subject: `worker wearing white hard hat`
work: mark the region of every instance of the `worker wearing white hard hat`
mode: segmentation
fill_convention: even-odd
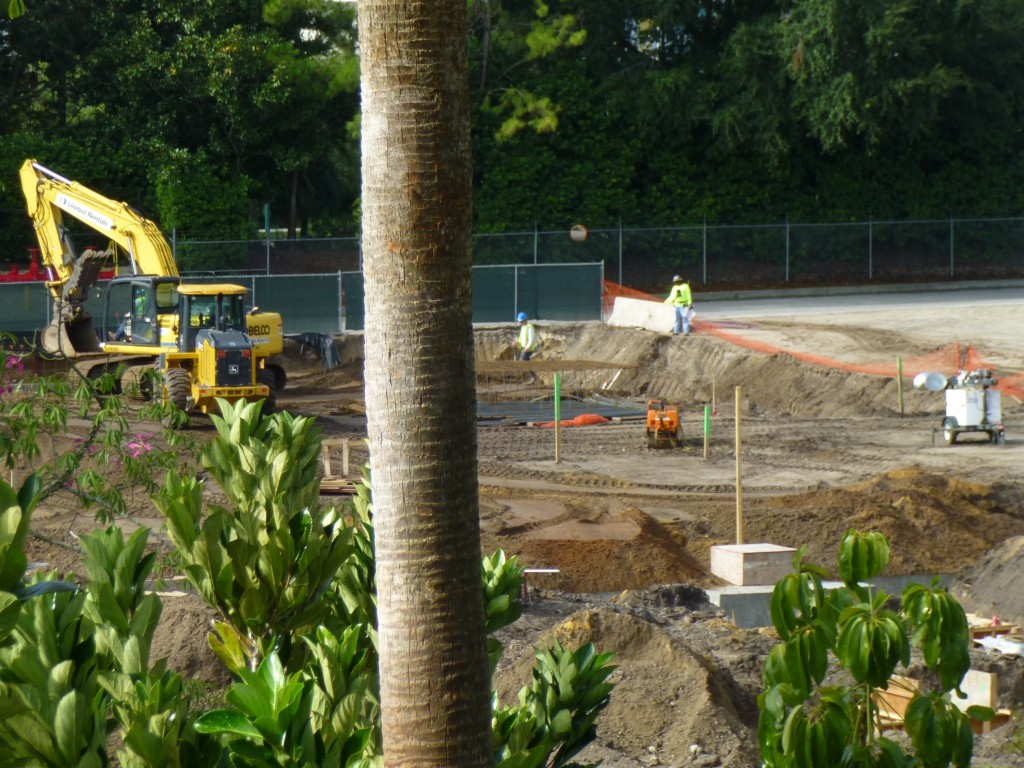
[[[526,313],[521,311],[517,316],[517,322],[520,328],[519,335],[515,343],[515,347],[519,355],[518,359],[522,361],[530,360],[537,344],[537,336],[535,326],[529,321]]]
[[[674,275],[673,284],[669,294],[664,303],[673,305],[675,309],[675,320],[672,333],[676,335],[680,333],[686,335],[690,333],[690,321],[694,314],[691,288],[680,275]]]

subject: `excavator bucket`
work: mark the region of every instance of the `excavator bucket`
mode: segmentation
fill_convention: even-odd
[[[87,314],[74,320],[68,321],[56,319],[50,322],[41,332],[41,338],[43,349],[50,354],[61,354],[70,357],[80,354],[92,353],[101,351],[91,317]]]

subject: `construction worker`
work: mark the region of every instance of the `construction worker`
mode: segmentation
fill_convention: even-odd
[[[517,316],[517,321],[520,328],[519,336],[515,343],[515,347],[519,354],[519,360],[524,361],[530,360],[537,344],[537,335],[535,327],[528,319],[525,312],[519,312]]]
[[[669,294],[664,303],[673,305],[675,309],[675,320],[672,334],[676,335],[681,333],[687,336],[690,332],[690,320],[693,315],[691,289],[688,283],[684,282],[681,276],[675,275],[673,279],[673,284]]]

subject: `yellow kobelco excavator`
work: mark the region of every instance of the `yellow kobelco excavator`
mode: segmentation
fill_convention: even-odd
[[[216,397],[230,401],[263,399],[265,413],[275,410],[276,391],[284,387],[285,371],[268,360],[283,349],[281,315],[245,309],[247,288],[232,284],[181,284],[170,245],[158,227],[127,204],[111,200],[36,163],[26,159],[20,170],[21,184],[48,274],[46,285],[54,301],[53,318],[42,334],[43,348],[51,353],[80,358],[93,372],[120,369],[122,390],[161,399],[186,412],[215,410]],[[108,246],[76,252],[63,216],[69,215],[108,238]],[[84,306],[89,290],[99,282],[100,271],[114,267],[115,275],[106,286],[102,318],[93,318]],[[148,369],[158,370],[163,391],[154,393]]]

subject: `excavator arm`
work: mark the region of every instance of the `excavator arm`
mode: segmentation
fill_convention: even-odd
[[[126,203],[111,200],[73,181],[69,180],[29,159],[24,162],[20,171],[22,189],[39,244],[44,265],[52,270],[51,291],[56,298],[82,293],[89,288],[87,270],[80,262],[82,255],[75,253],[64,223],[64,214],[69,215],[100,233],[123,250],[130,262],[132,273],[159,276],[179,276],[168,241],[157,226]]]
[[[89,315],[83,305],[102,268],[115,254],[114,245],[125,253],[132,274],[177,278],[178,272],[169,243],[157,226],[126,203],[111,200],[42,166],[30,158],[21,165],[20,178],[23,192],[49,278],[46,284],[55,301],[54,318],[43,334],[44,347],[51,351],[73,349],[79,352],[98,351],[98,344]],[[107,250],[88,249],[77,254],[64,220],[65,215],[71,216],[104,236],[113,246]]]

